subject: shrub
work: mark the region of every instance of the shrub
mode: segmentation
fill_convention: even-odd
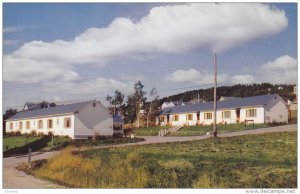
[[[15,132],[13,131],[9,132],[6,132],[5,136],[15,136]]]
[[[123,134],[119,133],[115,133],[117,134],[113,134],[113,138],[122,138],[123,136]]]
[[[16,131],[15,134],[15,136],[21,136],[21,131]]]
[[[39,137],[44,137],[46,135],[42,132],[38,132],[37,135]]]
[[[52,136],[54,133],[52,131],[48,131],[47,136]]]
[[[35,137],[37,136],[37,134],[36,130],[32,130],[30,133],[30,136]]]

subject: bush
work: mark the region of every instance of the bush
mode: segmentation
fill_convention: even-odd
[[[38,132],[37,135],[39,137],[45,137],[45,134],[42,132]]]
[[[52,136],[54,133],[50,131],[48,131],[47,136]]]
[[[118,139],[123,137],[123,134],[119,133],[115,133],[117,134],[113,134],[113,138],[117,138]]]
[[[30,136],[35,137],[37,136],[37,132],[34,130],[33,129],[30,133]]]
[[[272,122],[268,124],[271,126],[277,126],[286,124],[286,122],[282,122],[272,121]]]
[[[20,131],[16,131],[15,134],[15,136],[21,136],[22,135]]]
[[[6,132],[5,136],[15,136],[15,132],[13,131],[9,132]]]

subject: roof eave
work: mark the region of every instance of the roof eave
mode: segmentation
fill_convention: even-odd
[[[61,116],[75,114],[74,112],[70,112],[68,113],[58,114],[48,115],[36,117],[26,117],[14,119],[7,119],[4,121],[12,121],[23,120],[34,119],[45,118],[50,117]]]

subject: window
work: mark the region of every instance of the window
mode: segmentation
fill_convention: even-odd
[[[166,117],[163,116],[159,117],[160,122],[164,122],[165,118]]]
[[[30,129],[30,121],[26,121],[26,129]]]
[[[57,118],[57,125],[59,125],[59,118]]]
[[[47,121],[47,125],[48,129],[52,129],[53,125],[53,123],[52,119],[48,119]]]
[[[179,117],[180,116],[176,115],[172,118],[174,118],[174,121],[179,121]]]
[[[43,120],[38,120],[38,129],[43,129]]]
[[[94,101],[93,106],[94,107],[96,107],[96,103]]]
[[[246,117],[256,117],[256,109],[247,109],[246,112]]]
[[[23,128],[23,122],[19,122],[19,129],[22,130]]]
[[[208,120],[211,119],[212,119],[212,113],[204,113],[204,119]]]
[[[223,111],[222,114],[222,118],[231,118],[231,111]]]
[[[71,126],[71,118],[65,118],[64,121],[64,128],[70,128]]]
[[[187,114],[187,120],[190,120],[188,121],[193,120],[193,114]]]
[[[13,123],[11,121],[10,126],[10,130],[14,129],[13,128]]]

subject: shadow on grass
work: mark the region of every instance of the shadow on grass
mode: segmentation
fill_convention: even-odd
[[[35,151],[39,150],[45,147],[47,147],[47,143],[52,140],[51,139],[50,135],[49,137],[47,136],[30,143],[21,147],[17,147],[3,152],[3,157],[4,157],[16,156],[21,155],[27,154],[30,147],[32,152]]]

